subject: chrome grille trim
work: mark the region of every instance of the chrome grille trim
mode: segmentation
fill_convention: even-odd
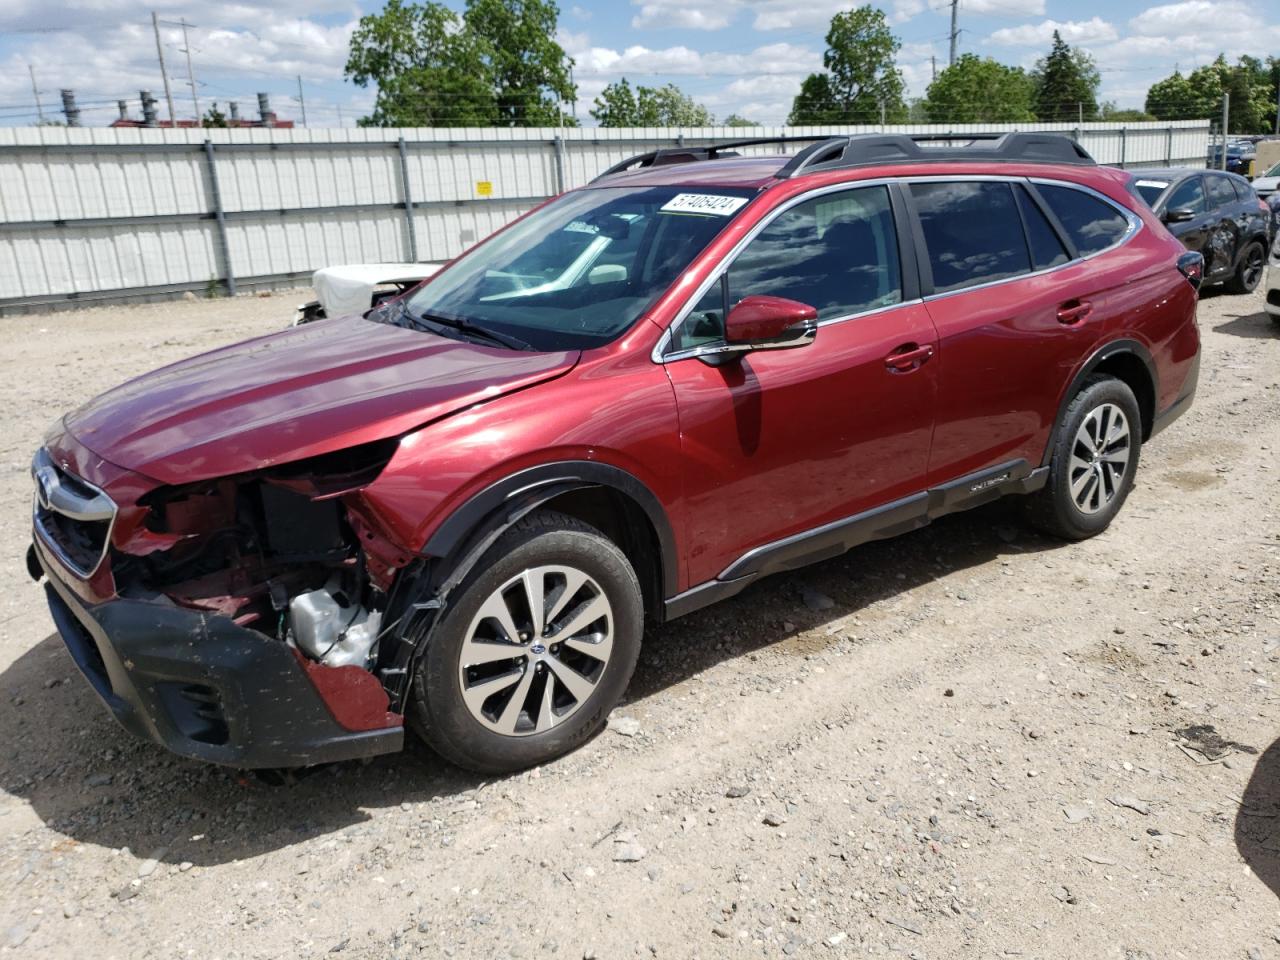
[[[33,507],[33,524],[42,544],[54,554],[63,565],[82,578],[88,579],[99,569],[109,549],[111,536],[117,513],[117,506],[105,492],[87,481],[58,467],[42,447],[33,457],[31,472],[35,487]],[[78,523],[106,523],[106,528],[101,549],[89,567],[71,557],[45,522],[52,513]]]

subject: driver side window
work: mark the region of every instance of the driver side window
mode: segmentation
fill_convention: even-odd
[[[673,336],[672,350],[681,351],[724,340],[724,318],[732,306],[747,296],[767,295],[787,298],[816,307],[820,321],[846,316],[902,302],[902,285],[897,238],[887,187],[881,185],[856,188],[807,200],[776,216],[745,248],[693,308]]]

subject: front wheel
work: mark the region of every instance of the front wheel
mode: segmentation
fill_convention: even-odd
[[[627,687],[638,656],[643,628],[643,605],[637,577],[621,550],[598,530],[567,515],[546,511],[522,519],[494,543],[451,597],[450,604],[415,669],[410,720],[416,731],[440,754],[457,765],[482,773],[503,773],[541,764],[572,750],[597,732]]]
[[[1098,376],[1089,378],[1070,403],[1054,436],[1049,478],[1045,487],[1028,498],[1027,511],[1029,521],[1042,531],[1069,540],[1084,540],[1104,531],[1118,513],[1132,488],[1140,454],[1142,425],[1137,401],[1128,385],[1111,377]]]

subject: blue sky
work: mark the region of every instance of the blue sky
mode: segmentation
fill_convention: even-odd
[[[622,76],[650,86],[672,81],[723,118],[734,112],[764,123],[782,123],[802,78],[822,65],[823,37],[832,14],[856,4],[821,0],[582,0],[562,6],[559,40],[575,60],[579,118],[588,123],[591,101],[604,85]],[[1280,4],[1224,0],[1181,0],[1165,3],[1071,0],[961,0],[959,49],[1030,67],[1047,49],[1053,28],[1094,55],[1102,71],[1101,98],[1140,107],[1147,86],[1179,66],[1184,72],[1224,52],[1229,56],[1280,54]],[[210,0],[199,4],[157,7],[163,21],[187,19],[200,108],[236,99],[246,114],[256,108],[255,92],[267,91],[281,117],[298,117],[297,76],[301,75],[310,126],[350,126],[370,105],[373,95],[341,80],[349,36],[360,14],[381,8],[378,0]],[[106,124],[116,115],[115,99],[127,98],[132,115],[138,114],[138,90],[146,88],[164,100],[148,3],[134,0],[2,0],[0,8],[0,125],[35,122],[36,108],[28,66],[33,67],[46,115],[57,116],[60,88],[75,88],[86,124]],[[930,79],[931,55],[943,66],[948,52],[949,0],[885,0],[881,5],[903,45],[899,60],[911,96],[923,95]],[[162,36],[179,116],[190,116],[194,110],[180,27],[165,23]]]

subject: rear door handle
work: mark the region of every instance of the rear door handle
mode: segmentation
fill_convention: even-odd
[[[908,372],[917,369],[933,355],[935,349],[930,345],[919,345],[912,343],[908,343],[897,348],[885,358],[885,364],[893,372]]]
[[[1069,301],[1058,308],[1057,318],[1060,323],[1066,325],[1072,325],[1082,322],[1091,314],[1093,307],[1089,301]]]

